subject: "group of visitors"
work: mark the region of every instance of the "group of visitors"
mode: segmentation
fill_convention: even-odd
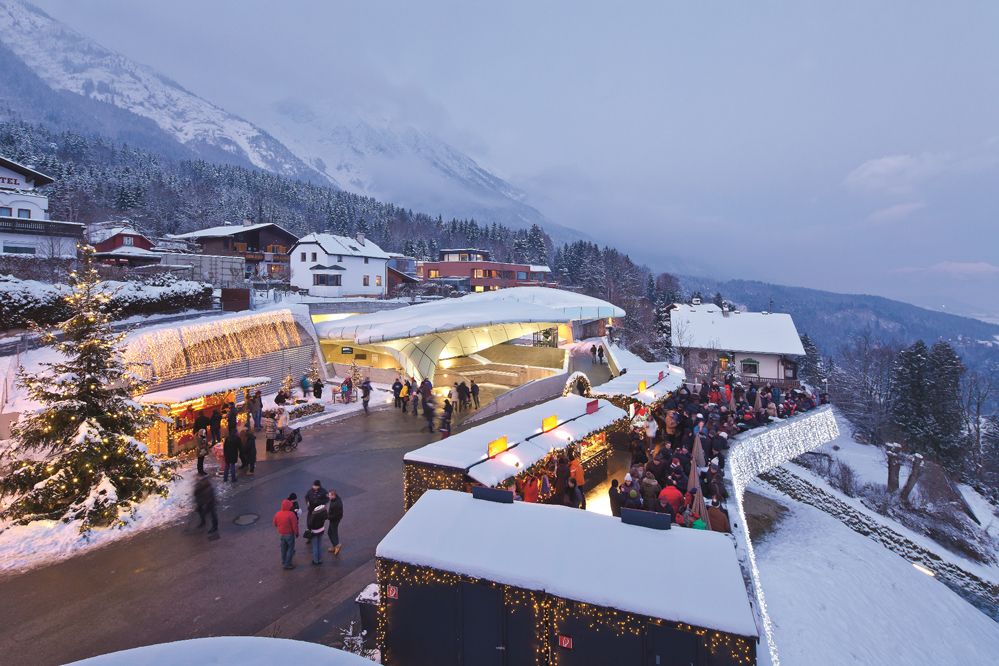
[[[435,432],[436,421],[439,415],[440,423],[437,429],[445,437],[450,435],[454,411],[466,411],[473,408],[478,409],[480,405],[480,387],[473,379],[467,385],[465,381],[456,382],[444,397],[438,415],[438,402],[433,390],[433,383],[426,378],[419,382],[413,377],[405,378],[397,377],[391,387],[394,399],[394,406],[404,414],[412,413],[415,419],[422,414],[428,432]]]
[[[306,509],[304,537],[310,544],[313,565],[322,565],[323,539],[324,532],[328,537],[330,544],[327,551],[335,556],[339,555],[342,547],[339,537],[339,525],[343,517],[343,501],[334,489],[326,490],[320,480],[315,480],[305,495]],[[275,514],[272,521],[279,535],[282,568],[286,569],[294,569],[293,559],[295,552],[296,541],[302,534],[300,527],[301,510],[296,492],[281,501],[281,507]]]
[[[824,396],[816,397],[801,389],[783,390],[770,384],[759,386],[752,382],[745,386],[730,374],[721,381],[703,382],[696,390],[683,386],[652,410],[645,410],[646,421],[644,427],[631,429],[629,445],[631,466],[623,481],[613,479],[608,492],[612,513],[619,516],[621,507],[669,514],[673,524],[729,532],[730,524],[723,505],[726,498],[724,479],[725,460],[730,438],[750,429],[812,409],[826,400]],[[705,464],[691,476],[696,441],[699,437]],[[699,515],[696,511],[698,493],[705,499],[707,517]]]
[[[595,364],[603,365],[605,358],[605,353],[603,345],[599,345],[593,344],[590,350],[592,358],[592,362]]]
[[[578,447],[572,446],[566,450],[549,456],[543,469],[538,472],[518,478],[513,489],[515,498],[530,503],[539,503],[556,504],[575,508],[586,509],[586,501],[583,488],[586,482],[585,471],[580,458]]]

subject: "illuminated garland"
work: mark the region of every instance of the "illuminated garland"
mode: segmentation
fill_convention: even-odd
[[[755,639],[695,626],[686,623],[670,621],[562,598],[539,591],[529,590],[497,582],[438,569],[381,558],[376,558],[376,574],[380,595],[376,640],[381,653],[383,664],[393,664],[392,655],[387,646],[388,626],[387,607],[390,602],[387,586],[443,585],[452,588],[464,583],[487,586],[502,591],[504,608],[514,613],[529,609],[533,614],[537,651],[535,655],[535,666],[546,666],[557,661],[557,645],[552,639],[560,633],[559,626],[571,617],[586,619],[588,629],[596,632],[611,631],[617,636],[642,636],[650,624],[692,634],[700,638],[711,655],[726,656],[731,662],[748,666],[755,662]]]
[[[582,372],[576,371],[568,378],[562,392],[562,396],[566,397],[570,395],[579,395],[577,390],[580,380],[584,386],[583,397],[592,397],[592,384],[588,376]]]
[[[404,509],[408,510],[429,489],[448,489],[467,492],[469,487],[477,483],[466,475],[465,469],[427,463],[404,461]],[[571,450],[579,453],[578,442],[600,434],[618,430],[627,431],[630,420],[626,417],[614,422],[606,427],[595,430],[585,435],[561,448],[552,450],[548,455],[523,470],[499,483],[496,487],[505,487],[529,476],[539,476],[547,473],[551,465],[551,461],[561,455],[568,455]],[[606,441],[599,451],[589,456],[582,462],[585,474],[607,468],[610,452],[610,445]]]
[[[840,434],[830,406],[824,406],[754,433],[750,436],[737,438],[726,461],[734,491],[734,497],[750,566],[750,571],[769,648],[772,666],[781,666],[771,619],[768,612],[744,507],[744,494],[746,486],[758,475],[835,439]]]

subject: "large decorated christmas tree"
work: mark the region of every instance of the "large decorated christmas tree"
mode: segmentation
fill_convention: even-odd
[[[124,335],[110,327],[115,314],[110,295],[101,289],[92,246],[83,247],[78,270],[70,275],[71,291],[65,296],[71,315],[56,331],[40,331],[44,344],[58,352],[58,360],[42,363],[42,370],[33,374],[22,372],[19,380],[38,409],[24,414],[14,428],[13,447],[1,464],[0,493],[3,498],[1,517],[23,524],[37,519],[80,520],[84,533],[93,527],[120,524],[137,502],[152,493],[166,494],[168,482],[173,478],[172,466],[157,460],[137,438],[149,427],[154,414],[132,398],[143,390],[142,381],[124,365],[120,348]]]

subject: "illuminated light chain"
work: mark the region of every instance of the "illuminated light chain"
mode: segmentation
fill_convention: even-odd
[[[739,437],[730,451],[726,464],[733,486],[737,510],[747,551],[751,575],[768,643],[772,666],[781,666],[771,619],[768,612],[754,549],[750,536],[744,508],[744,494],[746,486],[760,474],[787,462],[838,437],[839,431],[831,406],[823,406],[767,428],[749,437]]]
[[[129,337],[124,354],[127,366],[139,366],[138,373],[145,379],[178,377],[196,371],[225,366],[237,361],[256,357],[302,344],[292,310],[284,309],[256,314],[141,332]]]
[[[428,463],[404,461],[404,477],[403,482],[404,510],[408,510],[428,489],[446,489],[467,492],[475,482],[466,476],[464,468],[449,467]],[[566,454],[572,449],[579,453],[578,442],[585,440],[598,435],[616,431],[627,432],[630,424],[628,417],[624,417],[603,428],[590,432],[560,449],[554,449],[545,457],[514,475],[502,481],[495,487],[505,487],[513,483],[519,478],[539,475],[547,471],[551,457]],[[588,456],[585,460],[581,460],[585,474],[606,468],[611,448],[606,438],[599,451]],[[541,497],[542,502],[547,498]]]
[[[502,591],[504,608],[513,614],[529,608],[534,616],[535,634],[538,644],[535,656],[535,666],[546,666],[553,663],[551,656],[557,652],[552,638],[560,633],[559,626],[572,615],[586,619],[588,629],[598,632],[605,630],[612,631],[618,636],[641,636],[649,624],[661,627],[669,627],[701,638],[712,655],[725,654],[734,662],[748,666],[754,662],[753,639],[683,623],[630,613],[554,596],[548,594],[438,569],[376,557],[376,578],[379,588],[379,609],[376,633],[376,643],[381,653],[383,664],[392,664],[392,656],[386,648],[387,629],[387,585],[414,586],[436,584],[452,587],[465,583],[487,586]]]
[[[584,386],[583,397],[591,397],[592,386],[591,382],[586,374],[580,371],[576,371],[570,375],[566,382],[562,392],[562,396],[566,397],[572,394],[578,395],[577,389],[580,379]]]

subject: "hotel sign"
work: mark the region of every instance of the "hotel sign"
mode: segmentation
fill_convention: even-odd
[[[17,178],[8,177],[0,176],[0,185],[9,185],[18,186],[21,184],[19,179]]]

